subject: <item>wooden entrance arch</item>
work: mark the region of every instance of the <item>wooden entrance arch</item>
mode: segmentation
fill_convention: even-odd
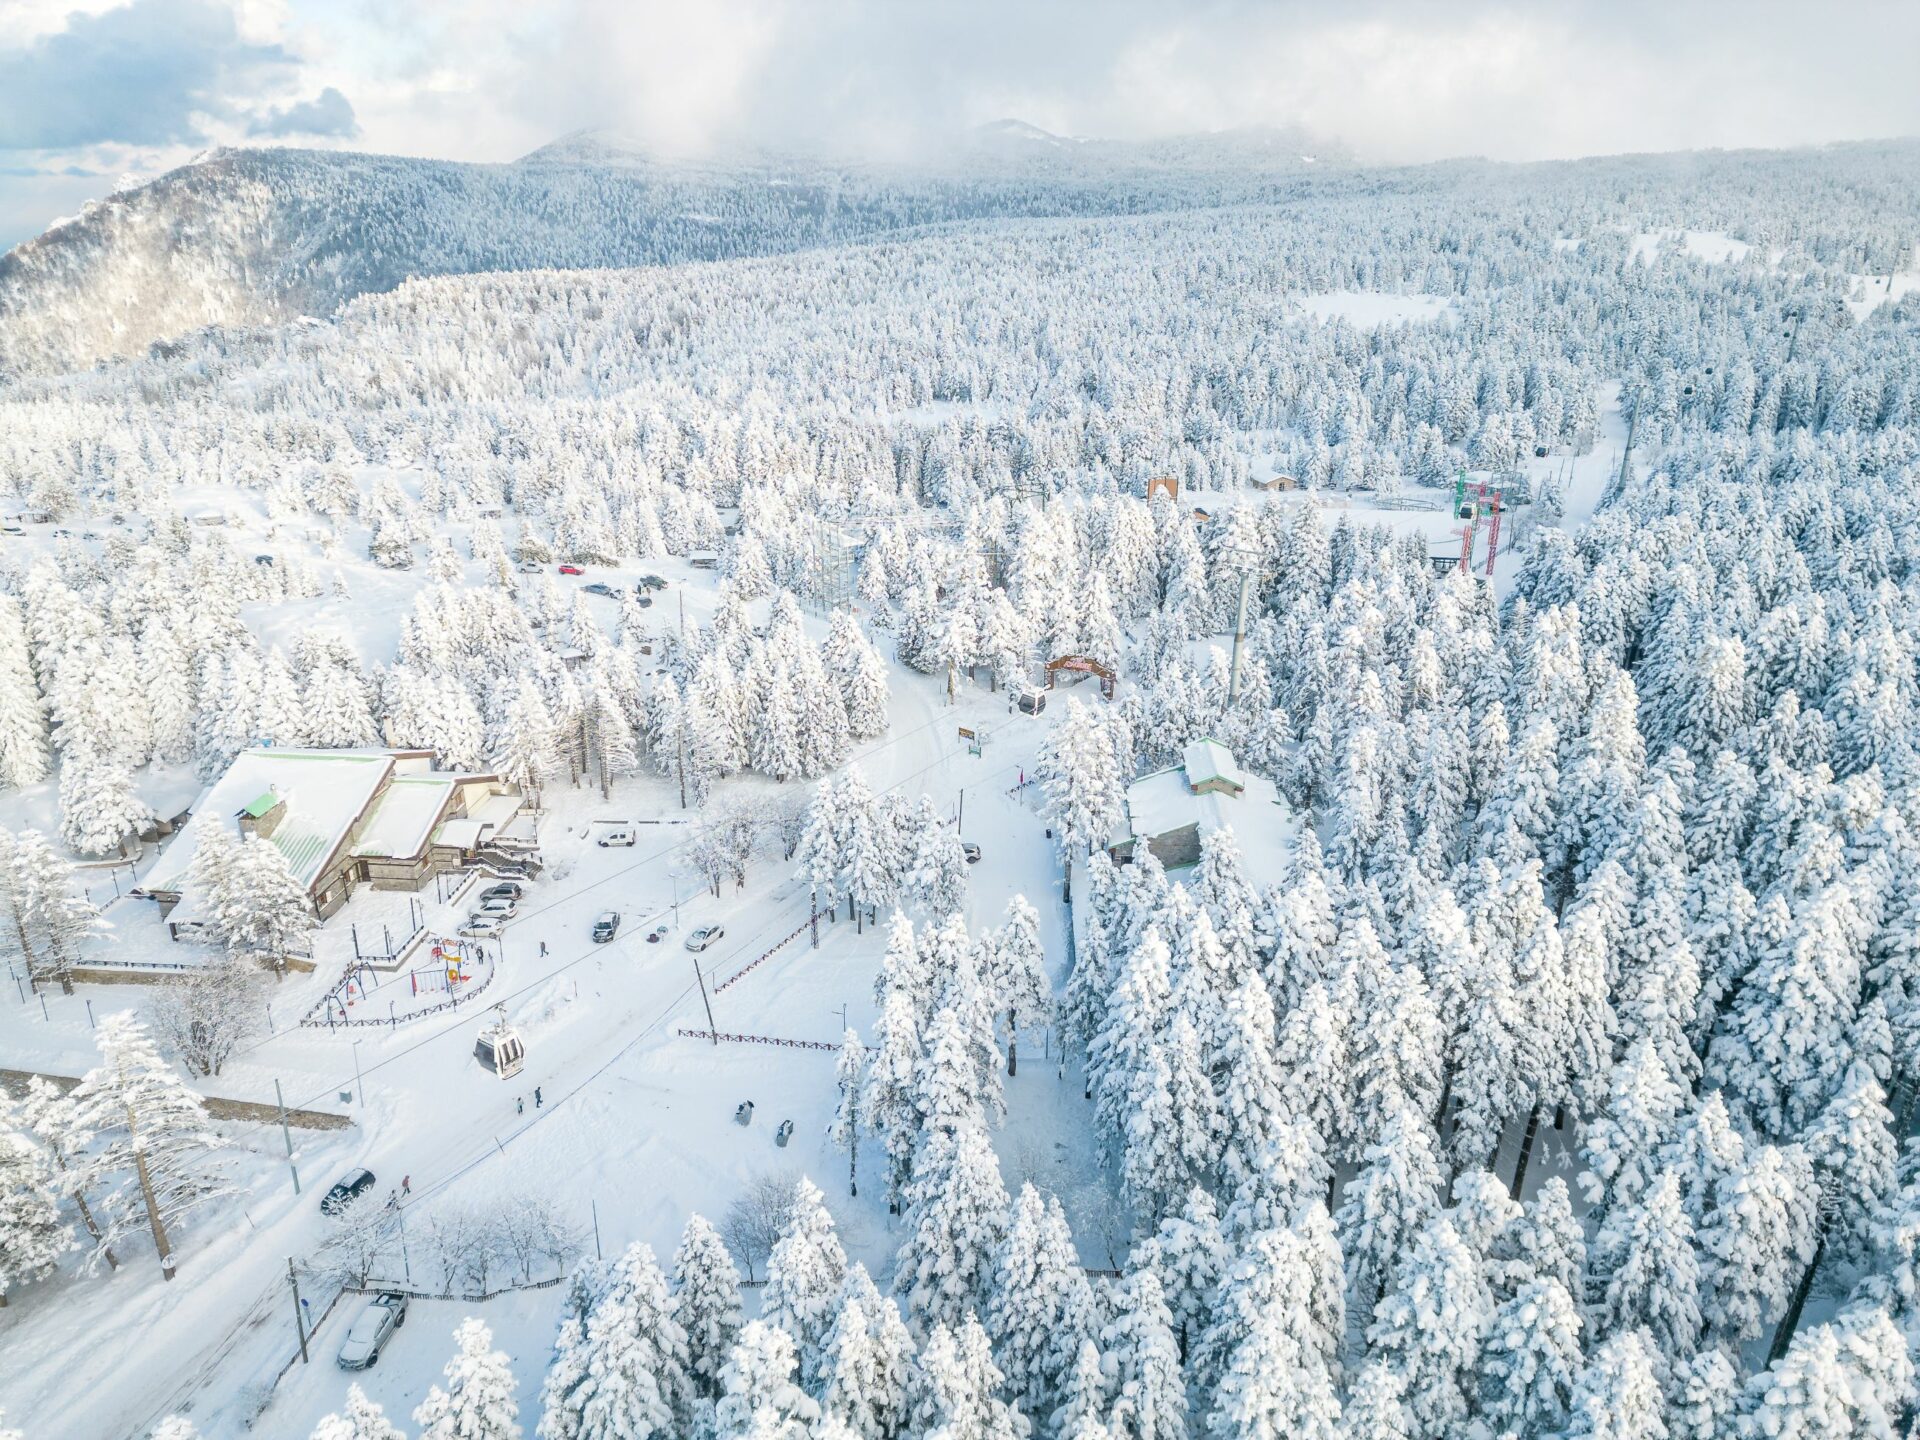
[[[1056,673],[1062,671],[1091,674],[1098,677],[1103,698],[1109,700],[1113,698],[1115,682],[1115,672],[1109,667],[1089,656],[1081,655],[1069,655],[1056,658],[1048,663],[1045,668],[1047,689],[1054,688]]]

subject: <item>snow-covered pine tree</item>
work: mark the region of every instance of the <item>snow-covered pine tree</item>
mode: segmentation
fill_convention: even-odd
[[[1643,1332],[1630,1330],[1611,1337],[1593,1351],[1578,1378],[1569,1401],[1569,1421],[1562,1434],[1569,1440],[1668,1440],[1656,1354]]]
[[[989,1301],[993,1288],[993,1266],[1005,1233],[1008,1202],[996,1159],[982,1123],[977,1119],[964,1120],[955,1128],[931,1128],[915,1161],[907,1211],[909,1230],[898,1252],[894,1289],[903,1296],[909,1314],[926,1326],[961,1323]]]
[[[1037,912],[1023,895],[1016,895],[1008,902],[1004,924],[982,938],[982,976],[1006,1025],[1008,1076],[1017,1074],[1016,1044],[1020,1027],[1047,1024],[1052,1014],[1052,988],[1046,973]]]
[[[1166,1217],[1155,1235],[1138,1245],[1130,1267],[1136,1270],[1150,1265],[1159,1279],[1183,1360],[1188,1356],[1210,1323],[1217,1286],[1231,1258],[1211,1194],[1197,1185],[1190,1190],[1181,1212]]]
[[[1026,1440],[1032,1427],[1019,1409],[998,1399],[1005,1378],[994,1364],[988,1338],[977,1320],[969,1313],[954,1327],[936,1321],[916,1364],[913,1385],[913,1411],[908,1433],[932,1440]]]
[[[804,1373],[811,1382],[817,1372],[820,1342],[830,1321],[847,1270],[846,1257],[819,1189],[805,1176],[796,1181],[779,1236],[768,1257],[766,1286],[762,1296],[761,1319],[784,1330],[796,1345]]]
[[[1574,1381],[1582,1365],[1581,1320],[1573,1299],[1557,1279],[1540,1279],[1526,1282],[1513,1297],[1494,1312],[1481,1360],[1481,1416],[1495,1433],[1552,1434],[1564,1420]]]
[[[1390,1364],[1370,1360],[1360,1368],[1349,1385],[1341,1419],[1340,1440],[1413,1440],[1414,1433],[1403,1400],[1404,1380]]]
[[[404,1433],[387,1419],[381,1406],[368,1397],[358,1384],[351,1384],[348,1389],[344,1411],[324,1416],[312,1433],[310,1440],[405,1440]]]
[[[146,1028],[130,1010],[104,1016],[95,1037],[102,1063],[89,1071],[73,1093],[72,1129],[94,1137],[77,1188],[104,1197],[92,1212],[102,1231],[95,1243],[95,1255],[104,1258],[108,1248],[143,1225],[150,1232],[164,1276],[171,1280],[176,1263],[170,1234],[201,1205],[227,1192],[213,1158],[224,1145],[207,1123],[203,1101],[178,1078],[160,1056]]]
[[[1112,1303],[1113,1317],[1102,1331],[1100,1342],[1113,1369],[1113,1395],[1109,1412],[1109,1426],[1130,1440],[1182,1440],[1187,1432],[1187,1395],[1179,1348],[1173,1329],[1173,1320],[1154,1269],[1135,1269],[1116,1289]]]
[[[1440,1213],[1423,1228],[1397,1266],[1390,1287],[1377,1304],[1368,1334],[1371,1357],[1394,1365],[1405,1378],[1407,1410],[1416,1435],[1445,1436],[1459,1433],[1468,1417],[1477,1386],[1483,1344],[1494,1313],[1491,1293],[1480,1260],[1462,1241],[1450,1218]]]
[[[1150,926],[1123,965],[1119,984],[1110,1000],[1106,1019],[1091,1048],[1088,1062],[1096,1103],[1095,1116],[1098,1129],[1117,1144],[1123,1140],[1136,1086],[1135,1075],[1148,1067],[1170,1020],[1172,1000],[1168,950],[1156,927]]]
[[[1811,1260],[1815,1249],[1818,1195],[1811,1164],[1800,1146],[1753,1146],[1746,1166],[1716,1187],[1713,1209],[1699,1233],[1698,1243],[1707,1258],[1712,1300],[1701,1307],[1720,1334],[1740,1341],[1755,1338],[1778,1317],[1789,1293]]]
[[[496,775],[537,800],[540,787],[553,775],[558,763],[554,721],[536,680],[523,672],[492,730],[489,763]]]
[[[1444,1177],[1433,1127],[1402,1095],[1389,1095],[1377,1135],[1364,1149],[1360,1168],[1347,1185],[1335,1218],[1352,1286],[1363,1316],[1399,1269],[1403,1256],[1437,1210]]]
[[[62,755],[60,774],[61,838],[73,849],[85,855],[104,855],[124,850],[125,840],[153,817],[150,807],[137,796],[131,765],[118,754],[79,741],[68,745]]]
[[[744,1325],[720,1374],[721,1394],[714,1411],[716,1440],[806,1440],[811,1422],[819,1417],[819,1407],[795,1381],[797,1354],[794,1339],[779,1325],[756,1319]]]
[[[47,719],[39,688],[29,662],[28,645],[19,601],[11,595],[0,597],[0,783],[14,789],[44,780],[50,768]]]
[[[75,885],[74,869],[39,832],[29,829],[14,835],[0,829],[0,923],[32,986],[57,980],[65,993],[72,994],[72,974],[88,941],[109,927],[98,909]]]
[[[1073,698],[1068,698],[1065,717],[1044,739],[1034,772],[1046,798],[1046,812],[1056,833],[1066,866],[1066,887],[1071,892],[1072,861],[1095,844],[1104,844],[1121,813],[1124,782],[1105,719]]]
[[[993,1282],[984,1317],[998,1363],[1006,1377],[1007,1394],[1028,1414],[1049,1415],[1062,1401],[1067,1375],[1082,1342],[1091,1334],[1094,1301],[1057,1196],[1044,1200],[1029,1182],[1018,1195],[993,1272]]]
[[[1339,1339],[1326,1331],[1312,1304],[1314,1281],[1310,1247],[1301,1236],[1281,1228],[1252,1236],[1244,1255],[1223,1280],[1215,1321],[1201,1345],[1199,1381],[1203,1393],[1212,1395],[1207,1432],[1219,1440],[1253,1437],[1270,1440],[1296,1436],[1335,1440],[1339,1409],[1331,1358]]]
[[[710,1399],[718,1396],[720,1370],[740,1328],[742,1311],[739,1279],[735,1264],[716,1228],[697,1212],[689,1217],[673,1260],[673,1317],[685,1335],[687,1348],[687,1370],[697,1394]]]
[[[864,1125],[882,1141],[887,1160],[887,1195],[890,1212],[898,1214],[912,1170],[921,1127],[917,1075],[923,1057],[913,998],[902,990],[890,989],[884,1000],[876,1030],[878,1050],[868,1071],[861,1104]]]
[[[48,1272],[61,1256],[74,1248],[72,1230],[62,1219],[53,1157],[32,1138],[13,1101],[0,1094],[0,1308],[5,1306],[8,1293]]]
[[[608,1288],[596,1303],[584,1329],[585,1373],[573,1402],[584,1436],[617,1435],[637,1440],[681,1435],[692,1411],[693,1391],[686,1335],[674,1315],[674,1304],[650,1247],[636,1241],[615,1264]]]
[[[517,1389],[508,1354],[492,1348],[492,1332],[482,1321],[469,1317],[454,1330],[457,1351],[443,1371],[446,1387],[432,1386],[412,1416],[420,1428],[420,1440],[519,1440]]]
[[[828,1137],[832,1145],[848,1154],[849,1196],[858,1196],[858,1137],[865,1125],[862,1107],[868,1072],[867,1051],[856,1030],[850,1027],[845,1032],[836,1067],[837,1100],[834,1116],[828,1128]]]
[[[1669,1440],[1718,1440],[1732,1432],[1739,1383],[1732,1364],[1724,1352],[1713,1346],[1674,1363],[1666,1389],[1668,1399],[1667,1422]]]
[[[909,1354],[892,1350],[876,1332],[881,1322],[880,1308],[892,1309],[892,1302],[864,1298],[850,1285],[842,1296],[822,1344],[820,1399],[824,1416],[847,1427],[860,1440],[888,1440],[898,1433],[906,1414]],[[899,1326],[896,1312],[892,1323]]]

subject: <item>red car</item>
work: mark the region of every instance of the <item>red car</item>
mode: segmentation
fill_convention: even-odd
[[[563,564],[558,567],[558,572],[563,575],[576,576],[582,575],[584,572],[582,568],[571,564]]]

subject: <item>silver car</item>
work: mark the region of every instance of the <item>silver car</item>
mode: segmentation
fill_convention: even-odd
[[[698,952],[704,951],[724,937],[724,930],[719,924],[699,928],[690,933],[685,943],[687,950]]]
[[[338,1365],[345,1370],[361,1370],[373,1367],[389,1338],[404,1323],[408,1302],[404,1294],[397,1292],[382,1292],[374,1295],[348,1331],[338,1355]]]

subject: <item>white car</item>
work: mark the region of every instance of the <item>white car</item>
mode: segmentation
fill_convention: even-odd
[[[458,932],[463,936],[473,938],[492,938],[502,933],[507,922],[505,917],[495,914],[476,914],[469,917]]]
[[[687,949],[696,952],[704,951],[723,938],[725,933],[723,927],[719,925],[699,927],[689,934],[685,943]]]
[[[512,919],[517,912],[517,898],[503,895],[489,895],[482,897],[474,913],[481,915],[496,915],[506,919]]]
[[[634,828],[620,826],[611,829],[599,836],[596,843],[601,847],[632,847],[636,842],[637,836]]]
[[[341,1369],[358,1370],[373,1368],[390,1336],[404,1324],[408,1302],[406,1296],[399,1292],[383,1292],[373,1297],[348,1331],[338,1355],[338,1363]]]

